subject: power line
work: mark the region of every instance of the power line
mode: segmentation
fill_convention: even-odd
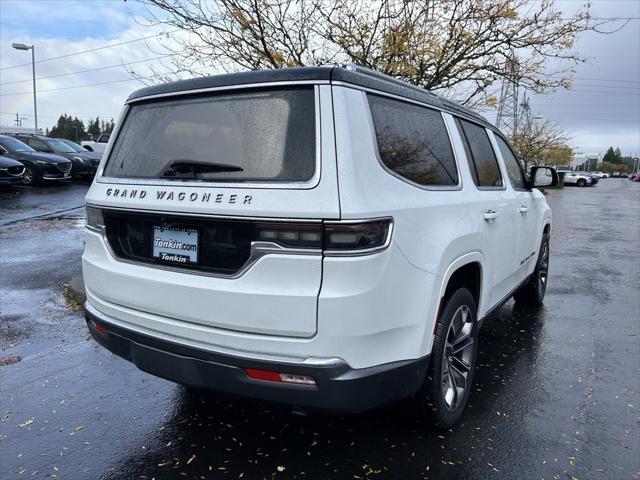
[[[50,89],[38,90],[38,94],[47,92],[65,90],[88,87],[93,86],[98,86],[110,84],[126,82],[131,81],[136,81],[140,79],[149,79],[154,77],[141,77],[137,78],[132,78],[113,81],[102,82],[94,83],[65,87],[54,88]],[[4,94],[0,94],[0,96],[11,96],[18,95],[31,94],[34,92],[30,91],[28,92],[19,92]]]
[[[156,60],[170,56],[170,54],[129,62],[120,63],[107,66],[64,73],[45,76],[41,77],[37,77],[36,80],[40,80],[53,78],[77,74],[90,72],[104,70],[124,66],[147,62],[151,61]],[[30,82],[33,80],[29,77],[28,79],[18,80],[0,83],[0,86],[19,83]]]
[[[581,77],[573,77],[573,79],[581,80],[596,81],[614,82],[629,83],[640,84],[640,80],[630,80],[608,79],[603,78]]]
[[[181,29],[176,29],[170,31],[157,33],[157,34],[120,42],[106,45],[86,50],[71,53],[54,57],[47,58],[35,61],[35,63],[41,63],[49,61],[73,56],[119,46],[153,38],[163,35],[174,33]],[[26,63],[0,68],[0,70],[4,70],[16,68],[29,65],[33,63],[30,62]]]
[[[156,78],[156,76],[148,76],[144,77],[140,76],[140,77],[131,78],[119,80],[85,84],[81,85],[72,86],[55,88],[50,89],[38,90],[38,93],[51,92],[53,91],[68,90],[79,88],[106,85],[110,84],[121,83],[131,81],[150,80]],[[9,96],[31,94],[34,92],[30,91],[28,92],[18,92],[12,93],[0,94],[0,97],[5,96]],[[206,66],[198,68],[191,70],[193,71],[200,71],[211,68],[210,66]],[[160,75],[168,75],[177,74],[181,71],[174,71],[172,72],[165,72]]]

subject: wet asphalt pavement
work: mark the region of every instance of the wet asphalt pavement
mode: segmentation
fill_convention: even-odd
[[[470,403],[459,426],[440,433],[417,419],[410,401],[352,417],[296,416],[287,409],[193,392],[147,374],[103,349],[89,338],[80,309],[64,300],[63,285],[79,271],[83,240],[82,198],[87,185],[48,186],[0,192],[0,307],[0,478],[123,479],[207,478],[346,479],[368,478],[393,479],[639,479],[640,467],[640,184],[624,179],[604,179],[594,188],[568,188],[547,194],[554,213],[549,287],[544,307],[534,310],[517,308],[511,301],[487,320],[481,334],[478,367]]]

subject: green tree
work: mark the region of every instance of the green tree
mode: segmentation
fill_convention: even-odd
[[[91,135],[92,135],[94,140],[97,140],[100,135],[101,132],[100,127],[100,119],[98,115],[94,120],[89,120],[88,122],[87,129],[87,133]]]
[[[80,141],[86,137],[86,133],[84,124],[79,118],[64,114],[59,116],[57,123],[48,132],[48,136],[55,137],[64,138],[75,141]]]
[[[621,163],[622,157],[621,153],[618,147],[614,151],[614,149],[611,145],[607,150],[603,158],[603,162],[608,162],[613,164],[617,164]]]

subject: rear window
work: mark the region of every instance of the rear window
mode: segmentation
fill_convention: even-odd
[[[275,89],[138,104],[131,107],[113,147],[104,171],[104,176],[124,178],[160,178],[174,180],[195,180],[219,182],[248,182],[252,181],[303,182],[312,179],[316,169],[315,108],[314,89],[306,88]]]
[[[458,174],[448,134],[441,113],[428,108],[375,95],[368,94],[368,100],[370,105],[380,158],[383,164],[397,175],[419,185],[428,186],[455,186],[458,182]]]

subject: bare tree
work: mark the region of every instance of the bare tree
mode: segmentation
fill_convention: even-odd
[[[572,154],[572,150],[568,145],[568,135],[559,126],[547,119],[542,119],[538,117],[528,116],[516,133],[511,139],[512,145],[527,171],[530,165],[546,165],[550,166],[563,165],[568,165],[571,159]]]
[[[600,31],[608,21],[594,21],[590,16],[588,3],[567,17],[555,7],[555,0],[387,0],[138,0],[148,6],[148,21],[155,26],[169,26],[172,32],[163,44],[171,54],[172,68],[169,76],[184,72],[190,75],[202,75],[217,72],[347,63],[351,62],[374,69],[434,91],[443,90],[468,105],[495,104],[496,99],[488,93],[490,86],[513,73],[512,62],[518,63],[518,82],[522,87],[538,92],[550,89],[569,87],[573,64],[585,60],[572,49],[577,36],[588,30]]]

